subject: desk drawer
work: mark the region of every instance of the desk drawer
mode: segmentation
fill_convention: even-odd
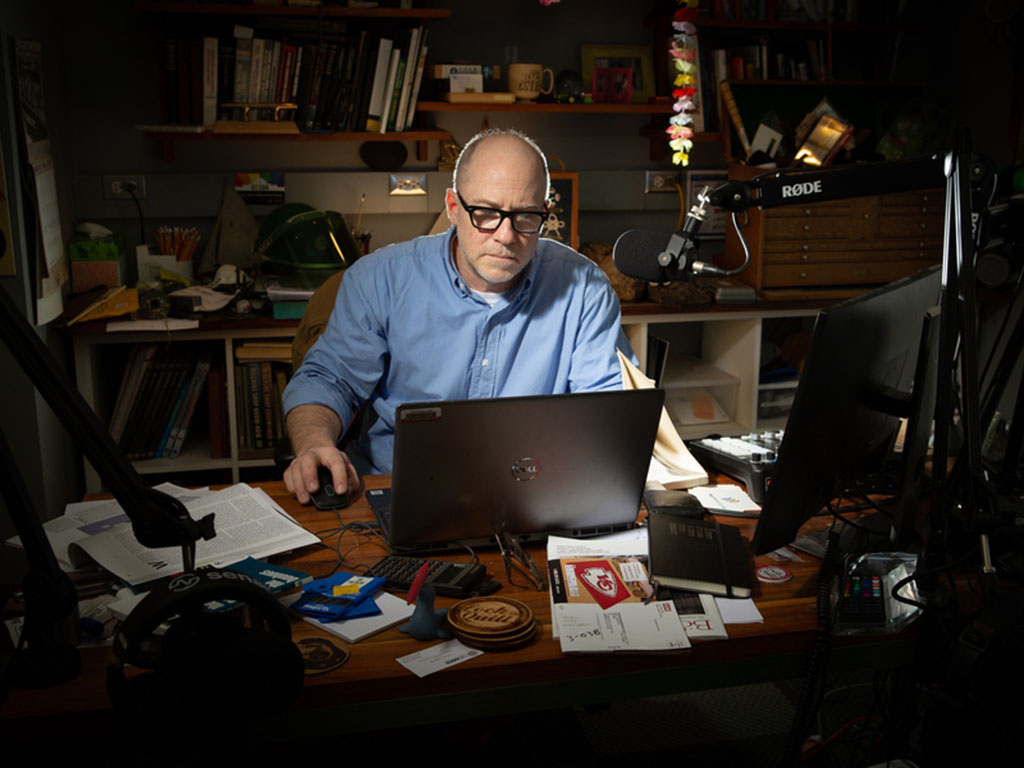
[[[937,239],[909,244],[901,241],[889,242],[879,242],[877,247],[873,247],[870,241],[857,243],[839,242],[818,242],[798,246],[775,244],[770,248],[766,245],[762,261],[766,264],[811,264],[822,263],[855,262],[937,260],[941,257],[941,242]]]
[[[820,264],[765,264],[763,269],[762,284],[766,287],[799,286],[824,286],[870,284],[884,284],[908,275],[934,264],[934,260],[910,260],[867,262],[862,260]]]

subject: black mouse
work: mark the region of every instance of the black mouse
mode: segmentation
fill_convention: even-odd
[[[312,502],[317,509],[326,510],[342,509],[349,505],[349,496],[347,492],[339,494],[335,491],[331,471],[326,467],[321,465],[317,469],[319,489],[311,494]]]
[[[685,491],[677,490],[651,490],[645,491],[644,502],[650,514],[666,514],[676,516],[692,518],[703,518],[706,511],[702,504],[696,497]]]

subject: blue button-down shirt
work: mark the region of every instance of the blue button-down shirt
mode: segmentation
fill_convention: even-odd
[[[367,433],[349,451],[361,472],[391,472],[395,409],[399,403],[561,393],[621,388],[621,372],[616,352],[617,343],[631,355],[620,326],[619,302],[603,272],[591,261],[556,241],[541,239],[521,281],[492,307],[469,288],[451,262],[452,228],[446,233],[385,247],[357,261],[345,273],[329,323],[286,388],[283,399],[285,411],[301,404],[318,403],[334,410],[345,423],[354,410],[369,401],[373,421]]]

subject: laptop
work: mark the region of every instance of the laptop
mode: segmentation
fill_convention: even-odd
[[[581,537],[628,529],[636,519],[664,401],[662,389],[635,390],[404,404],[396,410],[392,489],[366,493],[393,552],[420,552],[493,544],[495,531],[515,534],[520,541],[543,540],[550,534]]]

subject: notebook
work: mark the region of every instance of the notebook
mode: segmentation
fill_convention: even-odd
[[[549,534],[580,537],[628,529],[636,519],[664,399],[661,389],[636,390],[405,404],[397,408],[391,490],[366,493],[394,552],[426,551],[492,544],[495,531],[514,533],[523,541],[543,539]]]

